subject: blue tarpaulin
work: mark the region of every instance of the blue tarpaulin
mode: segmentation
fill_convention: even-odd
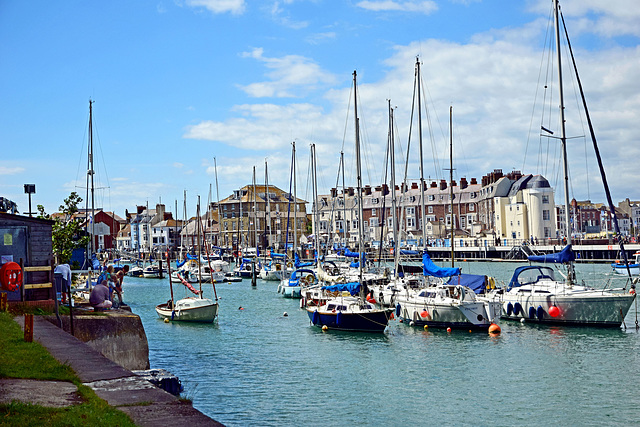
[[[353,296],[357,295],[360,291],[361,287],[361,284],[357,282],[351,282],[343,284],[337,284],[329,286],[324,286],[320,289],[332,292],[338,292],[347,291]]]
[[[465,286],[473,290],[477,294],[483,294],[486,290],[486,281],[484,275],[462,274],[457,277],[453,277],[446,283],[453,285],[460,285]]]
[[[294,263],[296,268],[311,266],[312,266],[316,263],[312,262],[308,262],[304,263],[300,261],[300,258],[298,254],[296,253],[295,252],[294,259]]]
[[[442,278],[447,277],[456,276],[461,274],[460,270],[461,269],[457,267],[453,268],[449,268],[439,267],[433,263],[426,251],[423,255],[423,274],[426,276],[430,276]]]
[[[528,256],[528,261],[547,263],[567,263],[571,262],[575,260],[575,254],[572,249],[572,245],[568,245],[559,252],[550,254],[540,255],[536,255]]]

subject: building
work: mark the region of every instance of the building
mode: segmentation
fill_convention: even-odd
[[[220,216],[219,225],[219,242],[221,246],[237,248],[258,247],[262,249],[271,248],[277,251],[283,250],[288,243],[290,248],[293,243],[294,226],[297,231],[298,239],[306,233],[306,201],[299,199],[294,200],[292,195],[272,185],[246,185],[218,203],[212,203],[211,209],[219,212]]]

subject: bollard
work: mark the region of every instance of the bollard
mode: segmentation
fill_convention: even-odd
[[[33,340],[33,314],[25,314],[24,323],[24,341],[27,342],[32,342]]]
[[[7,293],[0,293],[0,312],[4,312],[8,311],[8,300]]]

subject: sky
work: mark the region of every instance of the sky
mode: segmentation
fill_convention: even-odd
[[[316,143],[319,193],[326,193],[337,183],[341,150],[344,154],[346,186],[356,185],[353,74],[356,70],[364,184],[378,185],[385,180],[389,103],[393,106],[397,181],[403,178],[406,149],[410,142],[408,181],[419,180],[417,105],[412,101],[416,60],[421,68],[424,175],[427,180],[449,179],[449,113],[452,117],[454,179],[479,179],[496,169],[544,175],[556,189],[556,202],[562,203],[558,138],[540,138],[540,123],[559,134],[558,120],[550,115],[559,106],[554,65],[546,66],[551,0],[496,1],[482,0],[270,0],[42,1],[0,0],[0,196],[17,202],[20,213],[29,211],[23,184],[36,184],[32,210],[39,204],[53,214],[73,190],[86,200],[89,106],[92,100],[96,206],[123,216],[138,205],[164,203],[178,217],[193,215],[199,195],[202,203],[229,196],[237,188],[252,183],[254,166],[258,185],[265,182],[265,163],[270,184],[289,190],[292,141],[296,144],[298,197],[311,201],[310,145]],[[640,199],[640,143],[640,10],[635,1],[565,0],[561,4],[614,202]],[[571,198],[606,202],[585,120],[576,114],[578,101],[575,82],[565,75],[565,98]],[[564,56],[564,73],[571,68]]]

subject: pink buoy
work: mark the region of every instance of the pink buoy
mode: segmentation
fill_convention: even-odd
[[[559,316],[560,315],[560,311],[558,307],[554,305],[549,308],[548,313],[550,316],[554,318]]]
[[[491,323],[488,330],[489,334],[499,334],[501,333],[501,329],[497,324],[493,323]]]

